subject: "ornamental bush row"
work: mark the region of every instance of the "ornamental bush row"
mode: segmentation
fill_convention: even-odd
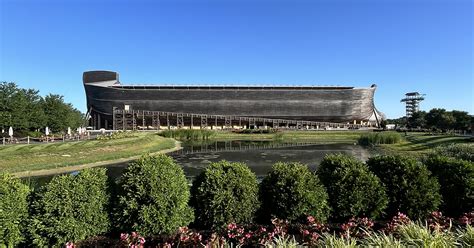
[[[407,213],[414,218],[424,217],[439,206],[454,215],[473,209],[473,163],[435,156],[425,160],[424,164],[409,158],[397,156],[376,156],[364,163],[348,155],[334,154],[325,157],[315,174],[307,166],[297,163],[277,163],[259,185],[255,175],[245,164],[223,161],[211,164],[196,178],[190,188],[182,168],[166,155],[144,156],[128,166],[119,182],[110,182],[104,168],[86,169],[75,175],[58,176],[38,191],[30,193],[29,188],[16,179],[3,175],[0,179],[0,244],[13,246],[25,240],[35,246],[60,246],[70,241],[75,242],[89,237],[111,232],[126,232],[137,231],[144,236],[173,233],[180,227],[190,225],[196,228],[208,230],[219,230],[229,223],[250,223],[256,221],[264,224],[275,218],[297,222],[309,216],[314,216],[319,221],[341,222],[353,217],[385,218],[395,215],[398,211]]]

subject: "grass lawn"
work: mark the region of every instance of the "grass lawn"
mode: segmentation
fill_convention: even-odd
[[[242,133],[236,133],[228,131],[219,131],[211,138],[214,140],[277,140],[287,142],[310,142],[333,143],[352,143],[356,142],[362,133],[367,131],[285,131],[274,133],[269,133],[265,134],[255,133],[250,134]]]
[[[446,145],[456,143],[472,143],[474,138],[460,136],[440,135],[433,135],[425,133],[409,133],[405,136],[402,132],[401,134],[403,139],[401,143],[386,145],[381,145],[375,149],[380,149],[382,153],[389,154],[403,154],[415,156],[421,156],[432,151],[432,149],[438,146],[442,145]]]
[[[175,148],[176,142],[172,139],[161,137],[153,133],[136,133],[131,137],[112,140],[93,140],[73,142],[59,142],[43,144],[17,145],[0,146],[0,172],[7,172],[12,173],[24,171],[51,169],[68,166],[85,164],[103,161],[113,160],[132,157],[146,153],[152,153],[167,149]]]

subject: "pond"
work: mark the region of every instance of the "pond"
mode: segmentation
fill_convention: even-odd
[[[325,144],[303,143],[288,143],[272,141],[243,141],[235,140],[233,141],[220,141],[200,143],[183,143],[183,149],[169,154],[174,158],[177,163],[181,165],[188,179],[191,180],[203,170],[208,164],[222,160],[246,163],[259,179],[263,178],[271,169],[273,164],[280,161],[289,162],[300,162],[308,165],[309,168],[314,171],[326,154],[333,153],[343,153],[352,155],[364,161],[369,158],[370,152],[362,146],[351,144]],[[129,163],[118,163],[102,166],[108,168],[108,175],[113,178],[119,178]],[[42,185],[50,181],[53,175],[28,178],[33,186],[37,186]]]

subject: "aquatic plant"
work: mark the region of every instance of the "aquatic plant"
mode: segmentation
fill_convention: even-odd
[[[215,131],[211,130],[203,129],[195,130],[197,129],[177,129],[175,130],[164,130],[159,132],[158,135],[169,138],[172,138],[185,141],[210,140],[215,134]]]
[[[395,144],[400,142],[401,140],[401,136],[399,133],[395,132],[375,132],[371,133],[366,133],[362,134],[358,140],[359,145],[363,145],[367,146],[369,145],[390,144]]]

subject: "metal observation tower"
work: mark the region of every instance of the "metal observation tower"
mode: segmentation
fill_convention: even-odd
[[[414,113],[419,111],[419,103],[425,99],[425,97],[424,99],[425,94],[421,94],[418,92],[410,92],[405,94],[405,98],[401,99],[401,102],[405,102],[406,106],[406,117],[408,118],[412,116],[413,114]]]

